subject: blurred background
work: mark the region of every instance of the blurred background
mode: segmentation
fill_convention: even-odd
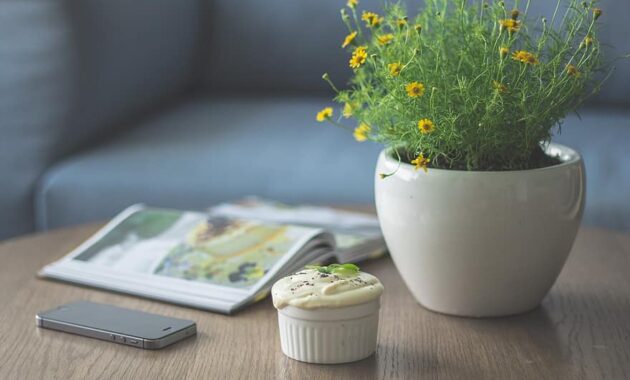
[[[372,143],[357,144],[349,133],[315,122],[315,112],[331,103],[332,92],[321,78],[322,72],[329,72],[334,82],[343,85],[349,76],[348,57],[339,47],[346,32],[338,14],[345,0],[81,0],[0,0],[0,238],[110,218],[129,204],[141,202],[154,206],[199,209],[252,194],[281,201],[338,204],[373,203],[373,170],[380,146]],[[588,189],[585,224],[630,231],[630,66],[627,60],[616,62],[617,68],[599,96],[593,99],[580,113],[582,117],[568,116],[556,141],[570,145],[584,154]],[[630,52],[630,0],[602,1],[602,41],[609,45],[608,59]],[[551,14],[555,1],[538,1],[529,14]],[[359,9],[380,10],[382,1],[360,0]],[[419,8],[421,0],[408,1],[411,10]]]

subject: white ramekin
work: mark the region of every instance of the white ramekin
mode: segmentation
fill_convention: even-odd
[[[380,297],[372,301],[362,304],[337,308],[304,309],[288,306],[278,310],[279,327],[282,350],[284,354],[293,359],[305,362],[326,364],[351,362],[363,359],[374,353],[376,348],[380,305]]]

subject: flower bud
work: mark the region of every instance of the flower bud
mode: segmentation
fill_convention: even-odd
[[[341,14],[342,20],[345,22],[347,22],[351,19],[345,10],[346,9],[341,9]]]
[[[583,40],[580,45],[580,48],[588,47],[592,45],[594,40],[593,37],[589,36],[586,36]]]

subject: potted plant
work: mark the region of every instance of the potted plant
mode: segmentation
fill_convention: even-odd
[[[559,0],[552,18],[529,19],[526,4],[507,4],[503,1],[427,0],[419,14],[411,18],[400,4],[386,5],[382,15],[367,11],[359,13],[357,0],[350,0],[341,15],[350,32],[341,44],[350,52],[349,67],[354,71],[348,89],[338,90],[327,74],[323,74],[337,94],[334,100],[342,104],[339,118],[331,106],[317,114],[317,121],[327,121],[345,128],[342,118],[356,118],[357,126],[352,128],[356,141],[372,140],[386,145],[377,162],[375,178],[376,206],[383,233],[395,265],[417,301],[430,310],[462,316],[499,316],[524,312],[536,307],[551,287],[562,268],[572,246],[582,215],[585,189],[583,160],[574,149],[549,142],[566,114],[577,109],[601,84],[596,74],[602,68],[597,28],[602,11],[590,2]]]

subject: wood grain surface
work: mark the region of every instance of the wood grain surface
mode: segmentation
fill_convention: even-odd
[[[296,362],[284,356],[280,350],[276,312],[268,298],[234,316],[227,316],[36,278],[35,273],[44,265],[62,256],[80,243],[99,226],[91,225],[7,241],[0,244],[0,379],[273,379],[390,379],[444,378],[450,379],[630,379],[630,236],[596,229],[582,229],[566,266],[557,283],[538,309],[520,316],[489,319],[469,319],[445,316],[425,310],[413,300],[388,257],[364,264],[363,269],[378,276],[385,285],[377,350],[376,354],[360,362],[341,365],[315,365]],[[34,316],[38,312],[78,299],[84,299],[194,320],[198,322],[198,336],[160,351],[148,351],[54,331],[36,328]]]

